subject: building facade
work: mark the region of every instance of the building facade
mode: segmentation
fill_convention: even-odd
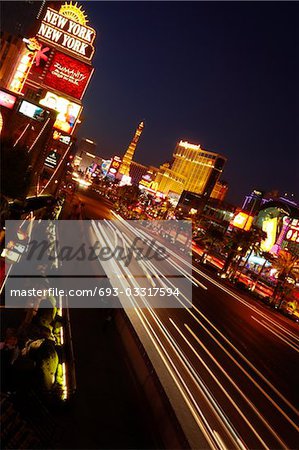
[[[217,181],[211,193],[211,198],[219,201],[222,202],[224,201],[226,196],[228,192],[229,186],[227,182],[221,180],[217,180]]]
[[[173,155],[173,160],[171,164],[167,163],[161,166],[158,174],[156,178],[158,185],[158,190],[166,195],[170,192],[180,195],[184,190],[196,193],[201,195],[205,198],[209,198],[223,170],[226,161],[225,157],[217,153],[211,152],[201,149],[200,145],[192,144],[186,141],[180,141],[175,148]]]
[[[38,126],[31,125],[33,120],[43,124],[42,133],[48,130],[50,135],[46,145],[41,153],[36,153],[39,160],[35,171],[40,175],[37,184],[41,192],[50,192],[56,190],[62,175],[69,153],[77,132],[83,107],[82,100],[93,73],[92,60],[95,51],[94,42],[96,35],[96,31],[87,25],[88,20],[81,6],[72,3],[52,2],[42,2],[38,12],[38,18],[31,28],[37,30],[30,36],[23,36],[10,43],[5,36],[6,47],[1,50],[0,59],[5,59],[0,76],[1,87],[11,94],[21,98],[17,105],[17,112],[28,118],[28,127],[20,127],[15,139],[27,138],[28,133]],[[56,117],[49,130],[48,110],[54,113]],[[16,55],[12,65],[11,58]],[[41,139],[39,131],[37,139]]]
[[[132,161],[130,165],[130,170],[129,175],[131,178],[131,183],[137,185],[138,185],[143,176],[147,173],[148,169],[148,166]]]

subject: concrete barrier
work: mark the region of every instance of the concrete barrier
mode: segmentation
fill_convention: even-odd
[[[154,419],[154,426],[160,435],[165,449],[191,449],[162,385],[146,352],[140,340],[124,310],[115,310],[115,323],[130,361],[131,366],[137,378],[141,388],[146,398]]]

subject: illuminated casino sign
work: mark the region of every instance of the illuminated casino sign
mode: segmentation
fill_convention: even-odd
[[[119,169],[121,165],[122,161],[118,156],[115,156],[112,160],[109,168],[107,172],[107,176],[114,177],[115,177],[118,172]]]
[[[49,91],[45,93],[45,97],[41,99],[39,103],[44,106],[48,108],[53,109],[58,112],[56,120],[54,124],[54,128],[65,132],[69,134],[72,134],[77,119],[80,113],[82,108],[80,105],[70,101],[63,97],[57,95]]]
[[[47,86],[63,92],[66,94],[78,99],[82,98],[91,76],[94,69],[91,66],[69,56],[61,52],[56,52],[53,58],[50,66],[47,72],[43,82]]]
[[[110,158],[109,160],[103,160],[102,164],[101,165],[101,170],[103,175],[106,176],[110,166],[111,162]]]
[[[38,38],[42,39],[46,41],[62,48],[78,56],[90,61],[95,50],[93,44],[96,34],[95,30],[87,26],[84,12],[74,5],[70,4],[65,4],[60,9],[59,13],[51,8],[47,8],[47,9],[41,23],[37,34]]]
[[[0,90],[0,105],[3,106],[4,106],[9,109],[13,109],[14,105],[16,101],[17,97],[10,94],[4,91]]]
[[[250,215],[242,211],[239,211],[231,222],[231,226],[232,225],[237,228],[239,228],[246,231],[249,231],[252,225],[253,221],[253,216]]]
[[[287,230],[286,236],[286,240],[292,242],[299,243],[299,219],[292,219],[289,225],[288,232]]]

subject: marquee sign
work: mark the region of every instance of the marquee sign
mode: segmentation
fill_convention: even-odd
[[[95,30],[85,24],[83,25],[71,19],[65,15],[59,13],[51,8],[47,8],[46,12],[43,18],[36,36],[62,48],[76,55],[89,61],[92,57],[95,51],[93,44],[96,34]]]
[[[89,82],[91,76],[94,69],[89,65],[79,61],[61,52],[56,52],[53,58],[50,66],[43,81],[45,85],[46,85],[73,97],[80,100],[83,96]]]
[[[289,228],[286,234],[286,240],[292,242],[299,243],[299,219],[292,219],[289,225]]]

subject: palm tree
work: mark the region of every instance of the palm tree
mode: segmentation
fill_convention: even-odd
[[[226,241],[224,244],[224,249],[227,253],[227,257],[225,261],[224,265],[222,269],[223,274],[226,274],[231,271],[232,266],[235,260],[237,259],[236,263],[238,264],[243,254],[247,252],[248,248],[248,232],[240,229],[232,229],[231,235],[226,235]],[[235,271],[232,272],[235,273]]]
[[[260,252],[260,245],[263,240],[267,237],[266,233],[258,227],[252,227],[250,231],[240,230],[236,230],[232,236],[233,243],[233,247],[235,250],[235,256],[239,256],[237,260],[234,268],[230,275],[230,278],[235,278],[238,271],[242,261],[242,259],[247,253],[247,257],[244,263],[241,267],[241,272],[245,268],[247,264],[249,259],[253,252],[258,253]]]
[[[277,298],[277,297],[281,296],[277,306],[279,309],[281,305],[285,296],[284,290],[287,284],[289,278],[294,279],[294,285],[298,281],[299,277],[299,258],[288,251],[282,249],[279,253],[277,258],[272,262],[272,267],[276,269],[277,273],[277,283],[273,293],[271,303],[275,303]]]
[[[252,254],[260,255],[261,251],[261,242],[267,238],[267,233],[261,229],[257,227],[253,227],[248,233],[247,231],[247,236],[245,236],[245,245],[243,245],[243,255],[241,254],[236,270],[236,273],[240,267],[240,274],[245,269]],[[242,257],[248,254],[243,264],[241,266]]]
[[[256,278],[251,288],[252,291],[254,291],[265,269],[267,262],[272,262],[274,259],[274,255],[269,252],[261,252],[261,256],[264,258],[264,262],[260,269]]]
[[[203,243],[204,247],[204,251],[201,257],[200,262],[204,261],[207,254],[212,251],[212,249],[216,247],[214,246],[219,246],[222,242],[223,244],[224,235],[222,231],[215,227],[210,227],[200,239],[200,243]]]

